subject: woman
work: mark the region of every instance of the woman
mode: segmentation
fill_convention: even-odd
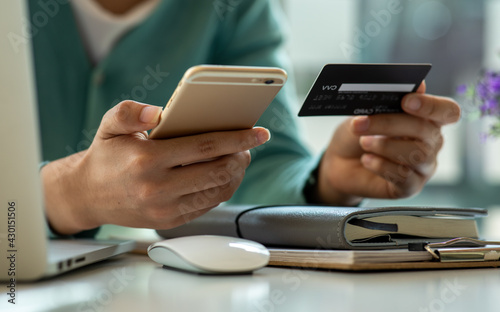
[[[364,197],[401,198],[417,193],[435,171],[437,154],[442,145],[441,126],[458,121],[460,110],[454,100],[424,94],[425,85],[403,99],[402,107],[408,114],[380,115],[347,119],[337,130],[322,156],[312,156],[302,143],[295,115],[293,82],[288,83],[252,130],[218,132],[160,141],[148,140],[146,131],[157,125],[161,108],[137,102],[162,106],[173,91],[185,70],[196,64],[215,64],[290,67],[283,46],[282,17],[275,1],[258,0],[252,1],[218,0],[214,2],[187,0],[102,0],[70,1],[67,5],[54,0],[45,2],[30,1],[32,17],[49,6],[55,14],[33,38],[42,131],[43,156],[48,161],[41,171],[44,184],[48,220],[55,233],[93,235],[100,225],[111,223],[125,226],[164,229],[180,225],[202,214],[224,201],[252,204],[319,203],[335,205],[357,205]],[[214,160],[185,166],[180,165],[208,158]]]

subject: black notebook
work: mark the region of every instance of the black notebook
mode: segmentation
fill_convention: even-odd
[[[380,207],[376,208],[364,207],[299,206],[283,205],[285,206],[220,206],[187,224],[174,229],[157,231],[159,235],[165,238],[204,234],[234,236],[259,242],[267,246],[324,249],[374,249],[407,248],[408,243],[441,241],[457,237],[465,237],[478,238],[476,219],[487,215],[487,210],[478,208],[405,207]]]

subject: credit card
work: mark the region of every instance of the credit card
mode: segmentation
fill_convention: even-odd
[[[298,116],[324,116],[347,115],[368,115],[388,113],[403,113],[401,106],[401,99],[407,94],[417,90],[431,68],[431,64],[327,64],[323,68],[309,92],[300,111]]]

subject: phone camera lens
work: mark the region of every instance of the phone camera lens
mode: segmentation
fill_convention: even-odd
[[[274,80],[270,79],[271,80],[267,80],[266,79],[265,84],[273,84],[274,82]]]

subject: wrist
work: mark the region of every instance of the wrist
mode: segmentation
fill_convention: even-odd
[[[341,191],[330,182],[329,177],[330,171],[325,167],[323,157],[315,169],[311,173],[304,187],[304,195],[308,203],[315,204],[323,204],[337,206],[358,206],[364,198],[347,193]]]
[[[85,151],[54,161],[48,164],[41,169],[41,176],[44,188],[45,207],[47,219],[51,230],[60,235],[70,235],[100,226],[93,223],[91,217],[86,208],[88,201],[85,197],[89,194],[84,190],[85,183],[85,175],[82,167]]]

